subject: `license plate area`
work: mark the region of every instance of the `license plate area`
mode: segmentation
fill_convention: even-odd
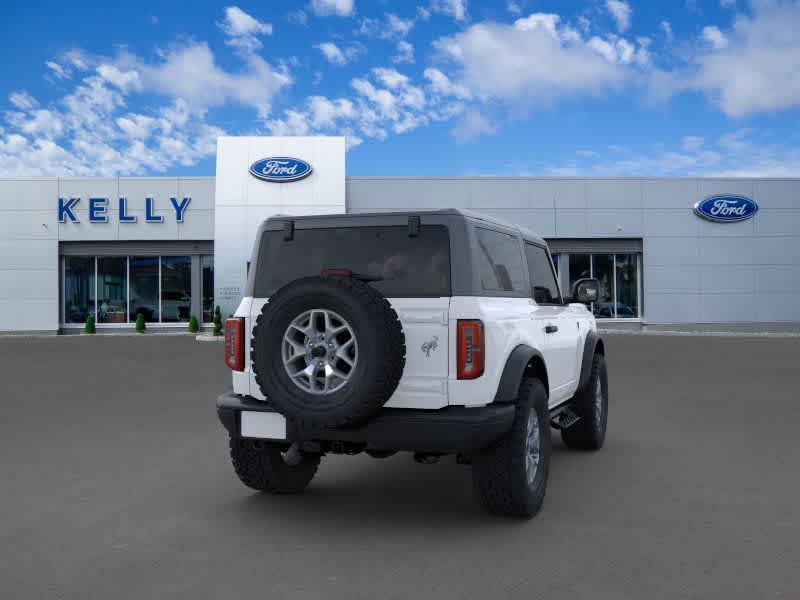
[[[286,420],[284,416],[275,412],[267,412],[241,411],[241,436],[248,438],[282,440],[286,440]]]

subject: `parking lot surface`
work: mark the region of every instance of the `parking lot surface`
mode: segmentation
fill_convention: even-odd
[[[139,337],[65,337],[49,339],[0,338],[0,598],[144,598],[637,598],[796,598],[800,587],[800,405],[798,387],[800,339],[606,336],[611,396],[607,446],[597,454],[567,451],[556,434],[548,492],[542,512],[531,521],[500,519],[484,513],[473,500],[469,469],[449,457],[434,465],[417,465],[407,453],[384,460],[329,455],[305,495],[280,497],[258,494],[240,485],[228,463],[226,438],[214,412],[214,398],[230,386],[219,344],[200,344],[191,338],[150,335]]]

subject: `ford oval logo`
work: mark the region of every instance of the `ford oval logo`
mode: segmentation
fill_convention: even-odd
[[[717,222],[736,222],[745,220],[753,216],[758,210],[758,206],[756,202],[744,196],[726,195],[714,195],[698,202],[694,205],[694,212],[699,216],[706,219]]]
[[[269,157],[254,162],[250,167],[249,171],[255,177],[266,181],[275,182],[288,182],[297,181],[309,176],[312,172],[312,168],[310,164],[300,159],[289,157]]]

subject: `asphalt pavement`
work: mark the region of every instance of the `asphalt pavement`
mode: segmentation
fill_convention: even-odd
[[[307,492],[299,496],[270,496],[253,492],[239,484],[228,462],[227,440],[214,412],[214,398],[230,386],[220,344],[197,342],[188,337],[145,335],[138,338],[70,336],[46,339],[0,338],[0,599],[286,598],[362,599],[405,598],[625,598],[650,600],[684,598],[797,598],[800,590],[800,410],[800,339],[606,336],[611,410],[606,447],[597,453],[567,451],[556,435],[548,492],[542,512],[531,521],[502,519],[484,513],[473,500],[469,469],[449,457],[434,465],[418,465],[405,453],[381,461],[363,456],[327,456]]]

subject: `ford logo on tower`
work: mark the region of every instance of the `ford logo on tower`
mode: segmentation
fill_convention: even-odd
[[[280,183],[297,181],[305,178],[312,173],[312,168],[310,164],[300,159],[289,157],[269,157],[254,162],[250,167],[249,171],[255,177],[267,181]]]
[[[694,205],[694,212],[699,216],[708,220],[719,222],[736,222],[745,220],[753,216],[758,210],[758,206],[755,201],[744,196],[726,195],[714,195],[698,202]]]

